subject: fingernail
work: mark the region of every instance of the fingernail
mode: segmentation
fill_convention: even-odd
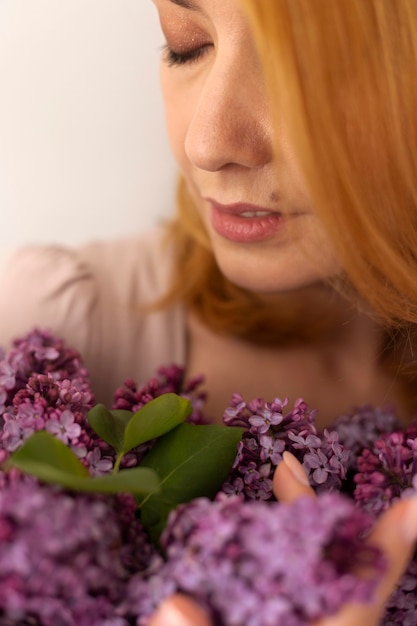
[[[148,626],[194,626],[197,624],[200,626],[211,626],[211,622],[206,612],[198,604],[186,597],[179,594],[172,597],[162,603],[154,614]]]
[[[417,539],[417,496],[413,496],[408,500],[407,505],[406,511],[401,521],[402,529],[405,539],[411,542],[415,542]]]
[[[152,618],[149,626],[190,626],[190,622],[172,601],[166,601],[161,604],[155,613]]]
[[[307,476],[302,466],[293,454],[287,451],[283,452],[283,460],[285,464],[293,476],[298,482],[304,486],[311,487]]]

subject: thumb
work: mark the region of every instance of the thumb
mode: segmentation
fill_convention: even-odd
[[[377,521],[368,539],[368,544],[378,546],[386,556],[388,563],[388,568],[377,592],[377,598],[383,604],[385,603],[406,567],[411,558],[415,548],[415,542],[417,538],[417,496],[398,502],[385,512]]]
[[[285,450],[281,463],[276,468],[273,479],[273,489],[275,497],[281,502],[289,503],[301,496],[306,495],[315,496],[314,490],[310,487],[308,478],[302,466],[293,454]]]

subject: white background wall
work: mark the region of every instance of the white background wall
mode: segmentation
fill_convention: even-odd
[[[53,241],[73,244],[95,238],[118,236],[147,228],[172,211],[175,182],[175,169],[166,140],[158,72],[162,40],[155,8],[151,0],[0,0],[0,249],[13,248],[24,243]]]

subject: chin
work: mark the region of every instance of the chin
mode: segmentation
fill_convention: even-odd
[[[225,277],[235,285],[250,291],[261,293],[281,293],[290,292],[324,282],[340,273],[339,263],[333,255],[321,256],[306,253],[301,250],[299,246],[287,245],[282,247],[277,245],[247,246],[223,244],[212,240],[214,254],[220,270]],[[320,260],[320,264],[311,262],[312,258]]]
[[[255,293],[265,294],[280,293],[286,293],[312,286],[319,283],[321,284],[331,276],[317,271],[317,268],[309,266],[301,267],[289,266],[285,264],[276,263],[274,270],[272,272],[270,266],[264,268],[260,265],[254,266],[250,264],[246,264],[235,267],[232,263],[218,261],[219,268],[225,277],[231,282],[239,287]]]

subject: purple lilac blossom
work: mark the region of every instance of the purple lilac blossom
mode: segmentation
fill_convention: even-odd
[[[96,447],[103,448],[105,455],[107,444],[101,443],[86,421],[87,412],[94,404],[94,396],[91,387],[89,375],[78,352],[66,346],[65,342],[46,331],[35,329],[26,336],[14,341],[12,348],[7,354],[3,352],[0,364],[0,447],[9,453],[15,452],[34,432],[45,429],[59,436],[79,457],[88,467],[87,453]]]
[[[383,621],[382,626],[415,626],[417,623],[417,562],[415,555],[406,572],[401,579],[399,584],[389,599]]]
[[[124,384],[115,391],[113,408],[136,412],[145,404],[149,402],[153,399],[166,393],[174,393],[191,401],[193,412],[187,420],[195,424],[204,424],[208,421],[203,412],[204,405],[206,400],[206,393],[199,388],[204,381],[204,376],[198,376],[187,381],[185,379],[185,368],[175,365],[159,367],[156,376],[150,379],[144,384],[138,387],[136,383],[131,379],[127,379]]]
[[[244,502],[241,497],[219,497],[215,503],[203,498],[177,508],[171,515],[160,542],[166,552],[166,562],[146,582],[142,576],[133,576],[130,580],[127,605],[138,617],[138,624],[145,625],[160,601],[175,591],[189,594],[210,611],[214,622],[219,626],[234,626],[238,624],[302,626],[320,617],[332,614],[348,601],[369,602],[372,598],[376,581],[385,568],[385,561],[377,550],[366,545],[362,537],[372,520],[366,513],[359,511],[348,498],[336,493],[320,495],[317,499],[303,497],[291,504]],[[374,568],[374,577],[361,581],[352,571],[365,563]]]
[[[354,477],[354,481],[356,485],[353,496],[362,508],[376,515],[380,514],[397,499],[415,490],[415,477],[417,470],[417,437],[414,423],[409,428],[399,431],[382,435],[368,448],[364,449],[357,459],[357,471]]]
[[[123,599],[127,581],[131,574],[148,567],[160,558],[148,542],[135,515],[136,506],[132,497],[127,496],[113,497],[93,496],[82,494],[70,495],[52,487],[39,485],[34,479],[23,478],[3,485],[0,495],[0,607],[2,624],[36,624],[43,626],[127,626],[129,622],[117,613],[117,608]]]
[[[375,408],[369,405],[364,407],[356,408],[350,413],[345,414],[337,418],[332,428],[338,433],[340,442],[350,450],[349,469],[356,470],[357,466],[357,459],[363,449],[371,446],[382,434],[392,432],[401,429],[399,421],[392,408]]]
[[[24,337],[14,340],[12,349],[7,353],[0,351],[0,387],[9,394],[4,404],[11,404],[14,396],[19,389],[24,389],[30,377],[36,374],[50,374],[54,380],[71,380],[75,378],[82,383],[82,387],[89,389],[90,382],[89,375],[83,364],[78,352],[68,347],[63,340],[46,331],[35,329]]]
[[[26,386],[15,393],[11,404],[5,407],[0,424],[0,446],[10,454],[20,447],[29,436],[40,430],[46,430],[57,437],[71,448],[88,467],[87,453],[98,446],[103,449],[103,455],[109,450],[108,445],[99,440],[88,424],[86,417],[88,410],[94,405],[94,398],[92,393],[87,387],[85,381],[77,378],[60,380],[55,380],[52,373],[46,374],[35,374],[28,379]]]
[[[224,421],[227,426],[242,426],[246,429],[243,435],[232,471],[222,489],[228,495],[243,494],[246,499],[269,500],[274,498],[272,491],[272,478],[275,469],[282,459],[282,453],[287,450],[293,453],[303,465],[311,484],[319,492],[339,490],[346,475],[349,458],[349,450],[340,443],[338,434],[334,431],[325,430],[321,436],[314,425],[315,411],[311,411],[303,400],[297,400],[291,410],[285,411],[288,401],[277,398],[270,403],[258,398],[247,404],[239,394],[234,394],[231,404],[225,411]]]

